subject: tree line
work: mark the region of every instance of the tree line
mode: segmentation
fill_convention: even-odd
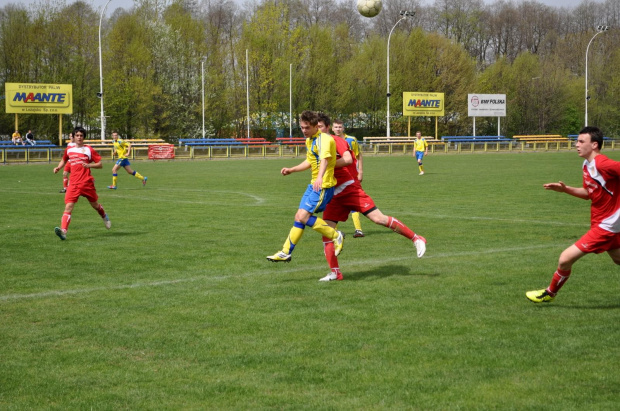
[[[387,41],[390,33],[391,134],[407,134],[408,118],[402,116],[402,91],[445,92],[445,116],[439,118],[439,135],[470,135],[473,121],[467,114],[467,93],[507,94],[507,117],[502,120],[502,134],[573,134],[584,125],[586,48],[600,24],[612,27],[592,41],[588,54],[589,124],[601,127],[608,136],[620,136],[620,54],[619,43],[620,1],[596,2],[585,0],[575,8],[553,8],[534,1],[498,1],[488,5],[481,0],[437,0],[431,5],[424,5],[418,0],[385,0],[381,14],[371,20],[360,16],[353,0],[260,0],[239,5],[231,0],[136,0],[130,9],[117,8],[104,18],[101,29],[106,131],[116,130],[127,137],[176,139],[202,136],[202,81],[204,77],[205,130],[208,137],[247,136],[246,76],[249,80],[250,131],[253,137],[289,136],[289,109],[292,97],[293,118],[304,109],[321,110],[344,120],[348,129],[362,135],[386,135]],[[74,112],[64,122],[67,131],[76,125],[86,126],[95,137],[100,131],[99,68],[98,43],[100,11],[82,1],[51,0],[29,6],[10,4],[0,9],[0,86],[4,97],[4,82],[73,84]],[[20,114],[20,124],[42,136],[54,136],[59,130],[56,116]],[[476,119],[476,134],[497,134],[497,119]],[[428,135],[434,134],[435,118],[410,118],[415,128]],[[0,135],[13,132],[14,114],[0,114]],[[399,22],[401,10],[415,11],[415,15]]]

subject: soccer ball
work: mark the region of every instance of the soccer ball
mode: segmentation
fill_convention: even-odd
[[[357,0],[357,8],[359,12],[362,16],[370,18],[376,16],[380,13],[382,6],[382,0]]]

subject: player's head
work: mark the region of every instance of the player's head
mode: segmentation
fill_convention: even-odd
[[[329,130],[331,122],[329,116],[322,112],[318,112],[320,113],[317,113],[318,117],[318,121],[317,125],[319,129],[322,133],[326,133],[329,134],[330,132]]]
[[[599,128],[591,126],[585,126],[579,133],[579,135],[589,135],[591,143],[597,143],[597,147],[593,149],[601,150],[603,147],[604,138],[603,133]]]
[[[342,120],[338,119],[334,119],[332,123],[332,129],[335,135],[339,136],[343,136],[344,134],[344,124]]]
[[[70,132],[69,137],[70,141],[73,142],[74,140],[74,133],[72,132]]]
[[[113,131],[112,134],[112,138],[113,136],[114,141],[118,140],[119,136],[117,131]]]
[[[422,132],[418,131],[416,133],[416,138],[419,138],[417,139],[421,138],[421,133]]]
[[[84,139],[86,134],[86,130],[82,127],[78,126],[79,127],[75,127],[73,131],[74,139],[76,139],[76,140],[81,138],[82,140]]]
[[[300,127],[303,133],[306,138],[310,138],[318,132],[318,124],[319,118],[317,113],[313,111],[308,110],[301,112],[299,123],[300,121]]]

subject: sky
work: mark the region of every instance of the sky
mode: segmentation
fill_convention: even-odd
[[[583,0],[536,0],[539,2],[551,6],[572,8],[580,4]],[[111,0],[105,14],[110,15],[117,7],[130,8],[133,6],[133,0]],[[10,3],[25,4],[31,4],[42,0],[0,0],[0,8]],[[91,4],[97,11],[106,4],[108,0],[83,0],[87,3]],[[428,4],[432,4],[434,0],[423,0],[424,3]],[[497,0],[483,0],[487,3],[493,3]],[[72,0],[65,0],[68,4],[72,3]],[[244,0],[234,0],[241,4]],[[601,0],[593,0],[596,2],[604,2]],[[519,0],[515,1],[519,3]]]

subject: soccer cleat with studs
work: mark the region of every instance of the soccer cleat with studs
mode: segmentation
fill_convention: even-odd
[[[326,275],[326,276],[319,279],[320,282],[339,281],[343,280],[343,276],[339,271],[337,274],[333,272],[331,272]]]
[[[526,297],[531,301],[535,303],[537,303],[550,302],[554,300],[555,296],[551,296],[549,292],[545,289],[541,289],[543,290],[537,290],[526,292]]]
[[[66,230],[64,230],[59,227],[55,227],[55,233],[62,241],[66,240]]]
[[[365,235],[362,230],[355,230],[354,234],[353,235],[354,238],[358,238],[365,237]]]
[[[108,189],[116,190],[117,188],[117,186],[107,186]]]
[[[275,254],[270,256],[266,257],[268,261],[275,262],[290,262],[291,260],[291,255],[289,254],[284,253],[283,251],[280,251]]]
[[[417,257],[420,258],[425,254],[426,250],[426,239],[423,237],[416,234],[414,237],[413,242],[417,252]]]
[[[107,230],[108,228],[108,231],[111,227],[111,222],[107,214],[103,217],[104,224]]]
[[[143,187],[145,187],[147,182],[147,177],[144,177],[142,181]]]
[[[64,188],[60,190],[59,193],[66,193],[67,189],[66,191],[66,188]]]
[[[337,230],[338,236],[337,238],[333,240],[334,248],[335,255],[337,256],[342,252],[345,235],[343,232]]]

